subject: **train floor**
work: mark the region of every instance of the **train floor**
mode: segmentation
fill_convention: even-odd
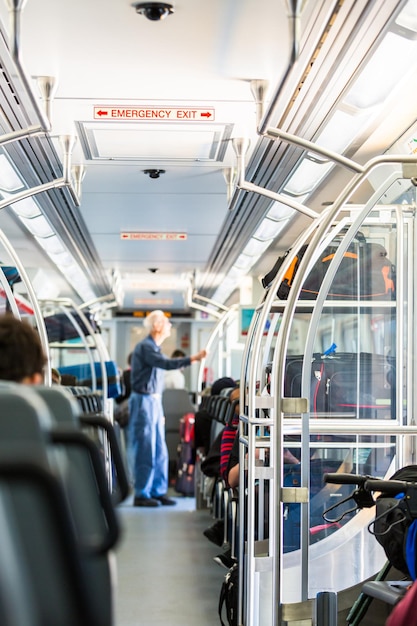
[[[218,605],[220,591],[226,570],[213,561],[213,557],[222,552],[221,548],[210,542],[203,536],[203,531],[214,522],[209,509],[196,509],[196,502],[194,498],[183,497],[170,490],[169,495],[177,500],[177,505],[152,508],[140,508],[132,506],[133,495],[118,507],[122,531],[122,536],[116,552],[115,626],[205,626],[219,626]],[[383,626],[391,608],[375,599],[359,626]],[[344,626],[349,608],[339,612],[338,626]],[[352,590],[351,603],[355,602],[360,591],[359,587],[357,591]]]
[[[177,499],[177,505],[152,508],[132,507],[132,498],[128,499],[118,508],[122,527],[122,537],[116,551],[117,579],[115,615],[115,626],[218,626],[220,622],[218,616],[218,603],[220,591],[226,570],[213,561],[213,557],[223,550],[203,537],[203,531],[214,522],[208,509],[196,510],[195,499],[169,493]]]

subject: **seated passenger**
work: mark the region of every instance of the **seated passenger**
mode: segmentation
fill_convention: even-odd
[[[211,428],[213,420],[216,417],[212,415],[206,409],[200,407],[195,416],[195,450],[201,454],[204,458],[208,454],[211,444]],[[220,395],[220,392],[224,389],[236,387],[236,383],[231,377],[224,377],[216,380],[212,385],[210,395],[213,396]]]
[[[228,476],[229,460],[235,440],[239,440],[237,431],[239,420],[239,401],[234,406],[234,414],[230,423],[226,425],[222,432],[220,451],[220,476],[225,481],[227,489],[229,487]],[[232,557],[230,547],[228,547],[225,552],[219,554],[214,557],[214,561],[220,565],[228,569],[233,565],[234,561]],[[217,545],[222,545],[223,543],[225,520],[218,520],[210,529],[216,528],[219,538],[221,530],[222,541]],[[231,403],[239,400],[240,392],[239,386],[231,391],[229,398]]]
[[[218,435],[209,450],[206,457],[201,465],[201,469],[203,473],[216,479],[220,477],[224,478],[224,472],[227,467],[228,459],[228,451],[230,452],[233,442],[239,417],[239,405],[235,409],[235,415],[233,419],[235,425],[231,427],[227,425]],[[222,546],[224,541],[224,519],[219,519],[213,525],[206,529],[203,533],[209,540],[219,546]],[[233,380],[233,387],[235,387],[230,393],[229,400],[231,403],[239,397],[239,388],[236,388],[236,383]],[[218,383],[222,384],[230,384],[230,379],[219,379]],[[227,438],[230,443],[225,443]],[[215,383],[215,391],[217,388]]]
[[[8,313],[0,317],[0,380],[13,381],[19,383],[33,385],[42,384],[44,381],[44,370],[47,360],[45,356],[38,332],[27,321],[22,321],[16,318],[12,314]]]
[[[130,353],[127,358],[127,368],[123,370],[121,378],[123,393],[115,398],[115,405],[114,418],[118,423],[121,428],[125,429],[129,421],[129,409],[128,402],[131,391],[131,367],[132,353]]]
[[[59,372],[56,368],[51,368],[51,376],[52,384],[60,385],[61,383],[61,376]]]
[[[231,423],[226,425],[222,433],[220,452],[220,475],[225,482],[227,486],[229,486],[228,479],[228,470],[229,460],[234,441],[236,437],[239,420],[239,402],[235,405],[234,414]],[[240,392],[239,386],[231,391],[229,399],[232,404],[235,400],[239,400]]]
[[[222,475],[228,487],[235,489],[239,486],[239,470],[240,466],[239,451],[239,434],[237,430],[237,426],[239,419],[239,405],[237,405],[235,415],[237,417],[236,428],[234,428],[233,441],[231,447],[228,433],[225,437],[225,444],[223,448],[222,465]],[[225,552],[221,553],[214,557],[215,562],[228,569],[234,564],[235,560],[232,556],[230,548],[227,548]],[[284,449],[284,463],[293,464],[298,464],[299,460],[287,449]],[[256,449],[256,456],[258,459],[259,449]],[[265,520],[268,519],[266,514]]]

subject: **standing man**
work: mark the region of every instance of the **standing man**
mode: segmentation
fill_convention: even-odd
[[[164,382],[164,370],[171,370],[188,366],[193,362],[202,360],[206,355],[206,351],[202,350],[192,357],[168,358],[161,353],[161,343],[171,334],[171,324],[161,310],[154,310],[145,318],[144,325],[149,331],[149,335],[135,346],[132,357],[131,374],[132,391],[129,400],[129,408],[130,418],[128,428],[128,436],[132,466],[135,484],[134,506],[156,507],[162,505],[175,505],[175,501],[167,496],[168,482],[168,454],[165,438],[162,402],[162,394]]]

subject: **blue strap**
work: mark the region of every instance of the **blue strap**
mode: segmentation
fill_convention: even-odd
[[[331,343],[333,344],[323,353],[323,356],[329,356],[333,354],[335,354],[336,348],[337,350],[337,346],[335,343]]]
[[[412,579],[416,581],[416,550],[417,528],[417,520],[414,520],[409,527],[406,538],[405,554],[407,566]]]

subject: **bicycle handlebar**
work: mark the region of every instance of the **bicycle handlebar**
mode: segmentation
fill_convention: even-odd
[[[403,481],[393,480],[369,479],[365,483],[364,488],[368,491],[378,491],[383,492],[387,494],[397,495],[397,494],[406,492],[414,483],[407,482]]]
[[[385,480],[363,475],[358,475],[343,473],[327,473],[323,475],[325,483],[340,484],[348,484],[362,486],[367,492],[378,491],[390,494],[396,494],[407,491],[410,487],[415,485],[417,489],[417,483],[392,479],[393,480]]]
[[[376,504],[372,494],[373,491],[381,492],[385,495],[390,495],[394,496],[400,494],[406,496],[406,506],[410,519],[417,519],[417,482],[412,482],[396,480],[384,480],[369,476],[343,473],[329,473],[324,475],[324,482],[342,485],[358,485],[349,496],[327,508],[323,513],[323,517],[326,521],[331,522],[339,521],[348,512],[358,509],[369,508]],[[351,499],[353,499],[357,506],[355,508],[343,513],[336,519],[330,519],[325,515]]]
[[[343,473],[327,473],[323,475],[325,483],[340,484],[363,485],[371,478],[370,476],[358,475]]]

